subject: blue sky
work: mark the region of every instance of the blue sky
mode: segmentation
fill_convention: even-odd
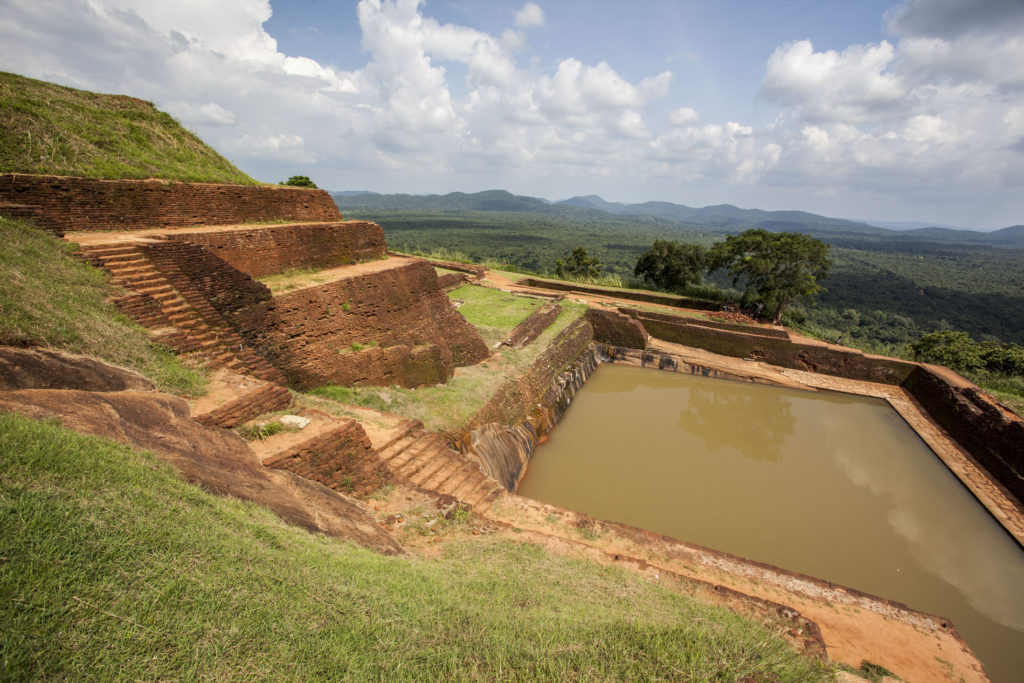
[[[1024,4],[1019,0],[789,1],[759,2],[636,0],[630,3],[598,1],[402,0],[5,0],[0,6],[0,69],[83,88],[151,99],[256,178],[273,182],[295,174],[308,175],[327,188],[419,193],[500,189],[553,199],[592,193],[614,201],[666,200],[697,206],[725,203],[768,209],[801,209],[840,217],[925,222],[988,229],[1024,223]]]

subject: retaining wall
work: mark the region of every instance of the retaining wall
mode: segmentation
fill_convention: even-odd
[[[322,190],[285,186],[250,186],[172,182],[161,180],[106,180],[72,177],[1,173],[0,178],[0,214],[12,217],[33,219],[38,225],[59,236],[66,232],[185,227],[204,224],[213,225],[275,220],[302,221],[340,221],[341,215],[329,194]]]
[[[1024,420],[1002,409],[970,383],[965,381],[959,385],[942,376],[940,371],[922,365],[915,368],[903,384],[937,422],[957,441],[1020,502],[1024,504]]]
[[[240,334],[286,374],[292,386],[303,389],[330,384],[355,385],[361,384],[419,386],[448,380],[457,366],[474,364],[488,357],[489,350],[477,331],[459,314],[439,288],[434,268],[425,262],[419,261],[387,270],[347,278],[290,293],[240,309],[231,319]]]
[[[633,317],[619,312],[594,308],[588,308],[585,317],[594,329],[594,340],[603,343],[638,349],[646,349],[648,341],[648,334],[643,326]]]
[[[511,331],[503,343],[513,348],[522,348],[530,344],[552,324],[554,323],[561,313],[561,306],[556,302],[550,302],[540,307],[532,313]]]
[[[663,340],[739,358],[751,358],[784,367],[849,378],[891,384],[902,384],[917,364],[893,358],[869,355],[855,349],[837,348],[823,344],[805,343],[755,334],[714,328],[691,322],[684,318],[670,320],[671,316],[651,316],[641,311],[637,317],[649,334]]]
[[[361,424],[353,420],[346,420],[313,438],[263,460],[264,466],[274,469],[283,469],[310,480],[318,482],[334,490],[364,498],[373,493],[388,481],[386,468],[378,459],[370,441]]]
[[[605,288],[567,282],[543,280],[532,278],[524,278],[516,282],[517,285],[560,291],[585,293],[605,296],[613,298],[640,301],[674,307],[701,310],[717,311],[721,309],[721,303],[693,298],[658,294],[611,288]]]
[[[275,226],[207,232],[192,232],[184,231],[168,236],[171,240],[184,241],[201,246],[238,269],[256,278],[283,272],[290,268],[324,269],[364,261],[383,258],[387,251],[383,230],[378,224],[366,221],[341,222]]]
[[[562,330],[523,375],[505,381],[491,399],[466,424],[458,434],[450,435],[461,451],[470,455],[479,461],[484,471],[510,491],[514,491],[540,438],[558,422],[578,389],[597,365],[596,353],[588,348],[593,337],[593,329],[585,319],[579,318]]]

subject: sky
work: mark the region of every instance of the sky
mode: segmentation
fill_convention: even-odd
[[[249,174],[267,183],[306,174],[326,190],[426,193],[498,189],[555,200],[592,193],[622,203],[661,200],[696,206],[730,203],[746,208],[797,209],[843,218],[922,222],[989,230],[1024,223],[1024,0],[631,0],[171,0],[0,0],[0,69],[89,90],[142,97],[170,113]]]

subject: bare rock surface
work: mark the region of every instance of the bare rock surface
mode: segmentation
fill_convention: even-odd
[[[352,500],[319,484],[283,471],[271,471],[260,466],[245,441],[231,431],[203,426],[190,418],[188,404],[183,400],[164,393],[134,389],[110,391],[92,391],[75,388],[19,388],[0,391],[0,411],[11,411],[36,419],[55,417],[66,427],[78,432],[112,439],[136,447],[150,450],[182,473],[186,479],[218,494],[233,496],[267,506],[287,521],[307,529],[350,541],[387,555],[405,552],[399,544]],[[91,372],[69,373],[70,381],[63,383],[81,386],[119,386],[131,380],[123,372],[97,361],[92,365],[81,363],[72,356],[67,366],[89,368]],[[4,377],[31,378],[37,368],[62,367],[43,363],[30,353],[14,359],[7,353],[0,356],[8,366],[17,366],[16,370],[7,369]],[[57,384],[44,374],[35,384]],[[20,379],[19,384],[33,384],[30,380]],[[4,386],[9,386],[15,381],[6,379]]]
[[[0,390],[33,389],[75,389],[85,391],[111,391],[134,390],[146,391],[155,389],[154,383],[137,373],[112,366],[87,356],[73,355],[51,350],[35,348],[30,349],[7,346],[0,346]]]

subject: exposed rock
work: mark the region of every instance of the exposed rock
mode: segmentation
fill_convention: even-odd
[[[85,391],[108,391],[137,390],[146,391],[155,389],[154,383],[137,373],[112,366],[90,357],[78,355],[72,355],[45,349],[26,349],[0,345],[0,390],[35,389],[75,389]]]
[[[293,428],[300,430],[310,425],[311,419],[296,415],[284,415],[277,419],[283,426]]]
[[[286,520],[305,528],[355,542],[365,547],[388,554],[403,553],[402,547],[356,504],[341,494],[287,472],[266,470],[258,464],[245,442],[232,432],[205,427],[191,420],[186,402],[166,394],[133,390],[113,392],[26,389],[0,392],[0,408],[35,418],[56,417],[67,427],[75,431],[109,438],[134,446],[151,450],[182,473],[187,479],[213,492],[252,501],[270,508]]]

